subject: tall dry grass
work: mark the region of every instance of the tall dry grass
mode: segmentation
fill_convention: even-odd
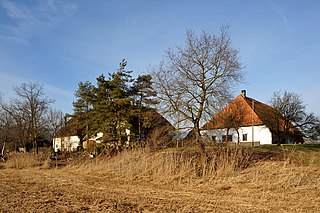
[[[65,169],[84,174],[103,177],[107,173],[108,175],[112,174],[116,177],[124,178],[130,180],[151,181],[168,184],[185,184],[197,186],[200,182],[204,187],[214,185],[222,189],[237,188],[242,185],[248,188],[248,194],[243,190],[244,196],[251,196],[249,191],[255,191],[261,189],[265,195],[273,195],[277,190],[282,196],[286,189],[295,190],[320,188],[320,170],[318,165],[308,164],[301,164],[305,156],[294,151],[287,152],[280,158],[276,160],[258,161],[254,158],[252,149],[237,147],[228,147],[218,148],[207,152],[207,160],[202,167],[199,163],[199,153],[191,150],[158,152],[151,152],[146,149],[138,149],[125,151],[111,158],[99,158],[82,160],[77,162],[70,163]]]
[[[48,168],[50,167],[49,162],[48,156],[47,152],[41,152],[40,154],[36,155],[33,153],[27,153],[11,152],[7,160],[4,164],[5,169],[6,168],[19,169],[23,169],[37,167]]]
[[[252,164],[252,153],[250,149],[246,149],[239,147],[234,148],[224,147],[209,151],[207,154],[207,159],[204,164],[199,162],[199,153],[193,150],[171,151],[151,152],[147,149],[137,149],[125,151],[111,158],[99,158],[76,161],[68,165],[68,169],[74,169],[89,173],[111,173],[121,177],[132,178],[145,178],[168,182],[175,181],[180,181],[188,182],[197,179],[206,179],[214,178],[218,176],[225,176],[241,170],[248,167]]]
[[[90,195],[95,195],[98,199],[90,198],[90,203],[98,203],[103,199],[99,196],[108,195],[104,198],[114,196],[118,203],[125,202],[138,204],[147,210],[154,211],[155,207],[165,206],[160,212],[166,212],[169,208],[177,209],[177,201],[180,205],[180,212],[204,212],[208,211],[227,212],[320,212],[320,164],[306,163],[304,153],[300,153],[293,150],[286,151],[281,155],[277,155],[277,158],[261,158],[257,159],[253,150],[239,147],[220,147],[207,152],[207,160],[203,166],[199,163],[199,153],[195,150],[176,150],[157,152],[152,152],[146,149],[127,150],[113,157],[98,157],[94,159],[86,158],[82,155],[69,162],[67,166],[50,171],[48,177],[55,178],[50,182],[55,186],[63,187],[74,199],[78,193],[80,198],[88,196],[88,190],[96,189]],[[17,156],[33,157],[32,154]],[[194,208],[203,204],[202,208]],[[86,187],[92,183],[93,187]],[[38,163],[30,163],[35,166]],[[154,193],[159,196],[153,197]]]

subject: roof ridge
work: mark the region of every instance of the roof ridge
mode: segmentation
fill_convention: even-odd
[[[262,102],[250,97],[242,97],[245,99],[250,99],[250,101],[254,101],[254,102],[262,105],[270,108],[271,109],[275,109],[275,108],[267,104]],[[252,105],[249,104],[249,105],[252,109]]]

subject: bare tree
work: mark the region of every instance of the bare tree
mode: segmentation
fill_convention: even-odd
[[[279,91],[274,93],[270,100],[270,105],[276,109],[277,113],[271,117],[270,122],[273,126],[275,126],[274,131],[279,132],[278,137],[278,144],[283,143],[291,137],[296,133],[294,129],[295,128],[299,129],[307,138],[310,134],[310,132],[319,122],[318,118],[312,113],[306,113],[306,106],[303,102],[301,96],[295,93],[286,91],[283,92]]]
[[[27,120],[27,129],[31,139],[33,146],[33,150],[38,154],[38,148],[37,139],[40,134],[41,129],[42,130],[45,123],[43,118],[49,106],[53,101],[44,96],[43,86],[39,83],[35,82],[30,82],[26,83],[23,83],[19,86],[14,87],[14,91],[17,97],[11,101],[11,105],[15,111],[24,113],[24,116],[20,118]]]
[[[49,99],[44,95],[44,91],[42,85],[39,83],[27,82],[13,88],[16,96],[6,103],[2,98],[0,93],[0,140],[5,141],[6,143],[6,148],[16,150],[22,146],[26,151],[32,147],[34,152],[38,154],[38,143],[42,142],[51,141],[53,135],[62,125],[64,120],[63,117],[63,113],[59,110],[52,109],[50,105],[54,101]]]
[[[20,147],[22,146],[26,151],[27,149],[27,144],[30,138],[30,134],[28,134],[28,124],[26,112],[25,110],[21,110],[22,107],[17,105],[13,102],[12,102],[8,104],[4,103],[1,104],[1,107],[6,115],[7,118],[11,117],[13,120],[11,131],[10,131],[5,134],[10,134],[13,138],[14,142],[14,150],[17,150],[18,146]],[[6,126],[8,127],[9,123],[6,122]],[[6,137],[10,137],[11,136],[7,135]]]
[[[319,141],[320,139],[320,123],[318,118],[318,123],[312,127],[309,131],[309,135],[311,140],[314,140]]]
[[[4,145],[2,146],[4,146],[12,141],[14,141],[14,133],[13,135],[14,129],[14,120],[12,116],[6,111],[1,108],[0,109],[0,140]]]
[[[51,141],[52,140],[54,136],[58,131],[64,125],[65,121],[64,115],[62,111],[61,110],[57,110],[50,107],[46,114],[46,122],[47,130],[50,136]]]
[[[248,110],[245,105],[241,104],[241,102],[240,101],[236,99],[236,100],[232,102],[220,113],[216,122],[217,122],[221,123],[219,124],[225,127],[227,132],[226,135],[228,136],[229,131],[230,129],[234,129],[237,133],[237,140],[238,146],[240,143],[240,135],[239,130],[241,126],[244,122],[245,115],[248,111]],[[227,141],[228,137],[226,137]]]
[[[14,127],[14,122],[12,116],[1,107],[0,108],[0,141],[2,145],[0,146],[1,148],[0,158],[1,157],[3,161],[4,159],[4,151],[6,147],[6,145],[12,141],[13,139],[13,134],[11,134]],[[2,99],[2,95],[0,92],[0,103],[2,106],[3,102]]]
[[[231,46],[231,41],[228,32],[228,27],[223,26],[217,35],[208,33],[204,31],[198,36],[194,31],[187,31],[186,36],[186,42],[184,47],[176,47],[176,49],[169,49],[166,53],[166,59],[153,72],[154,85],[157,92],[165,113],[173,115],[179,114],[182,118],[179,122],[187,121],[191,124],[196,137],[196,141],[200,146],[203,153],[205,152],[205,145],[201,139],[200,130],[200,126],[205,119],[211,117],[223,103],[230,100],[232,87],[243,79],[243,68],[239,58],[239,51]]]

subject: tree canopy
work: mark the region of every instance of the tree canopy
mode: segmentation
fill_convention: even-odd
[[[164,112],[175,117],[181,117],[180,122],[188,121],[191,125],[196,135],[196,140],[204,150],[204,145],[200,139],[200,125],[207,119],[220,109],[221,105],[229,101],[233,91],[233,87],[244,78],[243,67],[239,58],[239,51],[232,47],[230,37],[228,33],[228,27],[222,26],[219,34],[213,34],[203,31],[198,35],[193,31],[187,31],[185,45],[170,49],[166,51],[166,58],[153,71],[153,75],[155,82],[155,87],[159,97]]]
[[[1,138],[4,143],[10,144],[10,148],[15,149],[22,147],[26,149],[31,149],[32,146],[34,152],[37,153],[39,143],[44,140],[51,141],[54,133],[61,127],[63,118],[61,110],[56,110],[51,107],[53,101],[45,96],[43,86],[37,82],[28,82],[14,87],[15,97],[8,102],[1,101],[1,109],[0,111],[2,119],[0,120],[1,124],[0,132],[3,137]]]
[[[75,94],[77,100],[73,103],[74,107],[74,117],[78,119],[81,124],[82,130],[86,129],[85,135],[92,136],[92,134],[99,132],[103,132],[103,141],[107,142],[107,144],[121,146],[125,140],[127,142],[127,130],[133,130],[132,125],[139,124],[139,130],[137,134],[130,133],[130,138],[136,137],[140,140],[142,132],[142,127],[148,124],[146,114],[142,111],[142,107],[147,106],[149,107],[155,104],[154,98],[156,94],[152,87],[152,79],[150,75],[142,75],[135,79],[131,76],[132,71],[126,70],[127,62],[126,60],[122,60],[117,71],[113,73],[108,73],[108,79],[103,74],[97,77],[95,86],[89,82],[80,82],[79,87]]]
[[[301,96],[296,93],[292,92],[285,91],[281,92],[282,91],[278,91],[273,93],[273,95],[270,99],[270,105],[276,109],[277,113],[271,117],[269,119],[273,126],[277,127],[277,129],[282,129],[281,135],[279,135],[279,139],[278,143],[284,143],[292,133],[292,127],[294,127],[301,131],[304,136],[309,138],[315,137],[316,129],[315,127],[319,124],[319,119],[313,114],[315,113],[310,113],[306,112],[306,106],[303,102]],[[279,121],[284,120],[284,123]]]

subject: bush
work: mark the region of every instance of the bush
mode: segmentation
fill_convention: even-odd
[[[157,150],[164,149],[166,148],[175,146],[175,142],[172,140],[172,136],[169,134],[170,128],[165,126],[163,127],[157,128],[153,130],[151,134],[149,136],[147,141],[147,145],[153,150]]]

